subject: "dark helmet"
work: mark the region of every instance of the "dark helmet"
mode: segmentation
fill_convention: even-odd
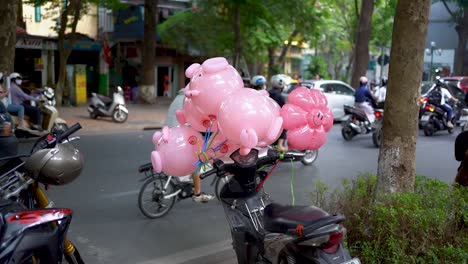
[[[66,144],[58,144],[55,148],[49,149],[43,149],[36,152],[26,161],[25,166],[26,171],[28,172],[30,177],[42,183],[56,185],[63,185],[71,182],[79,176],[83,168],[83,157],[79,150],[75,148],[72,144],[64,143]]]
[[[381,80],[381,86],[387,86],[388,78],[384,76],[383,76]]]

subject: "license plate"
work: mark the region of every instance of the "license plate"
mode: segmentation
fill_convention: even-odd
[[[354,258],[350,260],[342,263],[340,264],[361,264],[360,260],[358,258]]]
[[[423,115],[421,119],[421,121],[428,121],[430,117],[430,115]]]
[[[462,121],[468,121],[468,116],[461,116],[459,120]]]

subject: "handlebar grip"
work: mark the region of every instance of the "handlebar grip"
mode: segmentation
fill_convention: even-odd
[[[65,131],[59,135],[58,134],[57,140],[58,138],[58,142],[60,142],[64,139],[69,137],[71,135],[77,131],[82,128],[80,124],[79,123],[75,123],[75,124]]]
[[[217,170],[215,169],[211,169],[210,171],[202,173],[201,175],[200,173],[200,179],[203,179],[215,173],[216,173]]]

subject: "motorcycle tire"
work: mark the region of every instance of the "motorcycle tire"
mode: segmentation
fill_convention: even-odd
[[[454,127],[448,127],[447,129],[449,134],[453,134],[454,130]]]
[[[375,147],[380,148],[381,144],[382,136],[382,130],[380,129],[378,129],[372,133],[372,140]]]
[[[430,122],[429,122],[424,126],[423,131],[424,129],[424,135],[427,136],[433,136],[434,132],[435,134],[435,129],[434,125]]]
[[[162,194],[162,190],[168,178],[169,177],[154,177],[156,178],[151,178],[144,183],[141,188],[138,197],[138,204],[139,208],[143,215],[151,219],[159,218],[167,214],[171,210],[174,205],[177,198],[177,194],[167,199],[164,199],[164,195],[168,195],[177,191],[174,182],[170,181],[167,187],[166,194]],[[151,199],[146,204],[144,194],[149,191],[151,194]],[[145,207],[148,203],[151,206],[157,206],[154,209]],[[165,200],[168,204],[163,204]]]
[[[466,131],[468,130],[468,122],[465,122],[461,129],[463,131],[461,132]]]
[[[301,162],[305,165],[311,165],[315,162],[318,157],[318,150],[307,150],[305,155],[301,160]]]
[[[90,106],[91,109],[92,107],[93,111],[89,113],[90,117],[90,118],[95,119],[99,118],[98,117],[98,113],[97,115],[96,110],[94,106]]]
[[[342,133],[343,138],[347,141],[353,140],[352,139],[356,134],[356,132],[349,126],[344,126],[341,131]]]
[[[119,123],[123,123],[127,120],[128,116],[128,114],[127,113],[123,111],[119,111],[118,109],[115,109],[112,114],[112,118],[114,122]]]

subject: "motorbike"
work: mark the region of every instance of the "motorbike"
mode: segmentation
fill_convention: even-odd
[[[19,138],[39,137],[47,134],[53,132],[62,132],[67,130],[68,126],[67,122],[63,119],[59,117],[59,114],[55,106],[56,105],[55,94],[53,89],[49,87],[45,87],[44,89],[39,91],[40,100],[39,103],[31,102],[31,106],[38,106],[41,111],[42,121],[41,128],[42,126],[43,131],[32,129],[32,125],[29,121],[27,116],[25,116],[24,129],[17,129],[18,124],[18,120],[17,116],[11,115],[15,130],[15,135]]]
[[[423,114],[420,121],[424,123],[423,127],[424,135],[427,136],[431,136],[438,131],[447,130],[450,135],[454,132],[454,127],[449,127],[447,124],[447,116],[445,111],[438,105],[427,102],[425,106]]]
[[[464,108],[461,110],[461,114],[460,117],[458,121],[459,126],[460,126],[462,131],[464,131],[468,130],[468,108]]]
[[[365,134],[372,133],[374,130],[373,123],[370,122],[365,112],[353,106],[345,105],[344,110],[345,114],[349,116],[348,120],[345,121],[341,130],[343,138],[347,141],[349,141],[357,135],[360,134]],[[375,109],[374,112],[380,112],[378,119],[383,118],[383,110],[379,109]],[[377,121],[377,117],[375,122],[381,122]]]
[[[61,185],[69,183],[78,177],[82,169],[82,157],[79,151],[68,142],[78,138],[68,138],[75,132],[81,128],[80,124],[78,123],[61,133],[50,133],[39,138],[32,147],[29,155],[19,155],[8,157],[0,157],[0,198],[17,202],[26,208],[33,210],[51,208],[53,204],[39,184],[43,184],[47,191],[51,185]],[[70,240],[64,237],[63,244],[60,244],[60,256],[64,256],[66,261],[71,264],[82,264],[84,263],[78,250]],[[61,258],[54,262],[46,261],[40,263],[62,263]],[[44,232],[49,233],[51,236],[55,232],[45,228]],[[33,256],[36,257],[35,252],[27,252],[29,257]],[[58,225],[51,225],[50,227],[56,228]],[[65,214],[71,215],[71,211]],[[13,247],[17,244],[9,244]],[[42,243],[48,242],[44,239]]]
[[[0,199],[0,230],[2,231],[0,237],[0,262],[5,264],[22,263],[62,263],[63,248],[66,234],[72,218],[72,210],[65,208],[54,208],[29,210],[19,203],[11,200]]]
[[[112,117],[113,122],[122,123],[127,120],[129,111],[126,107],[123,89],[118,85],[117,91],[113,93],[113,97],[112,99],[106,96],[101,95],[94,93],[92,93],[91,103],[87,109],[91,118],[96,119],[99,117]]]
[[[376,119],[375,120],[373,124],[372,140],[375,147],[380,148],[382,137],[383,116],[383,110],[375,110],[374,114]]]
[[[213,169],[201,174],[202,179],[214,174],[220,177],[231,175],[229,182],[224,184],[219,195],[231,232],[233,246],[239,264],[256,263],[319,263],[360,264],[360,259],[352,258],[343,244],[343,240],[346,230],[341,223],[346,219],[341,215],[331,215],[318,207],[310,206],[296,206],[282,205],[273,202],[263,189],[263,185],[271,173],[266,171],[265,166],[273,166],[281,160],[291,160],[295,161],[301,158],[292,152],[282,153],[270,148],[265,150],[252,149],[249,154],[242,156],[238,149],[230,157],[234,163],[226,163],[221,160],[214,160]]]

